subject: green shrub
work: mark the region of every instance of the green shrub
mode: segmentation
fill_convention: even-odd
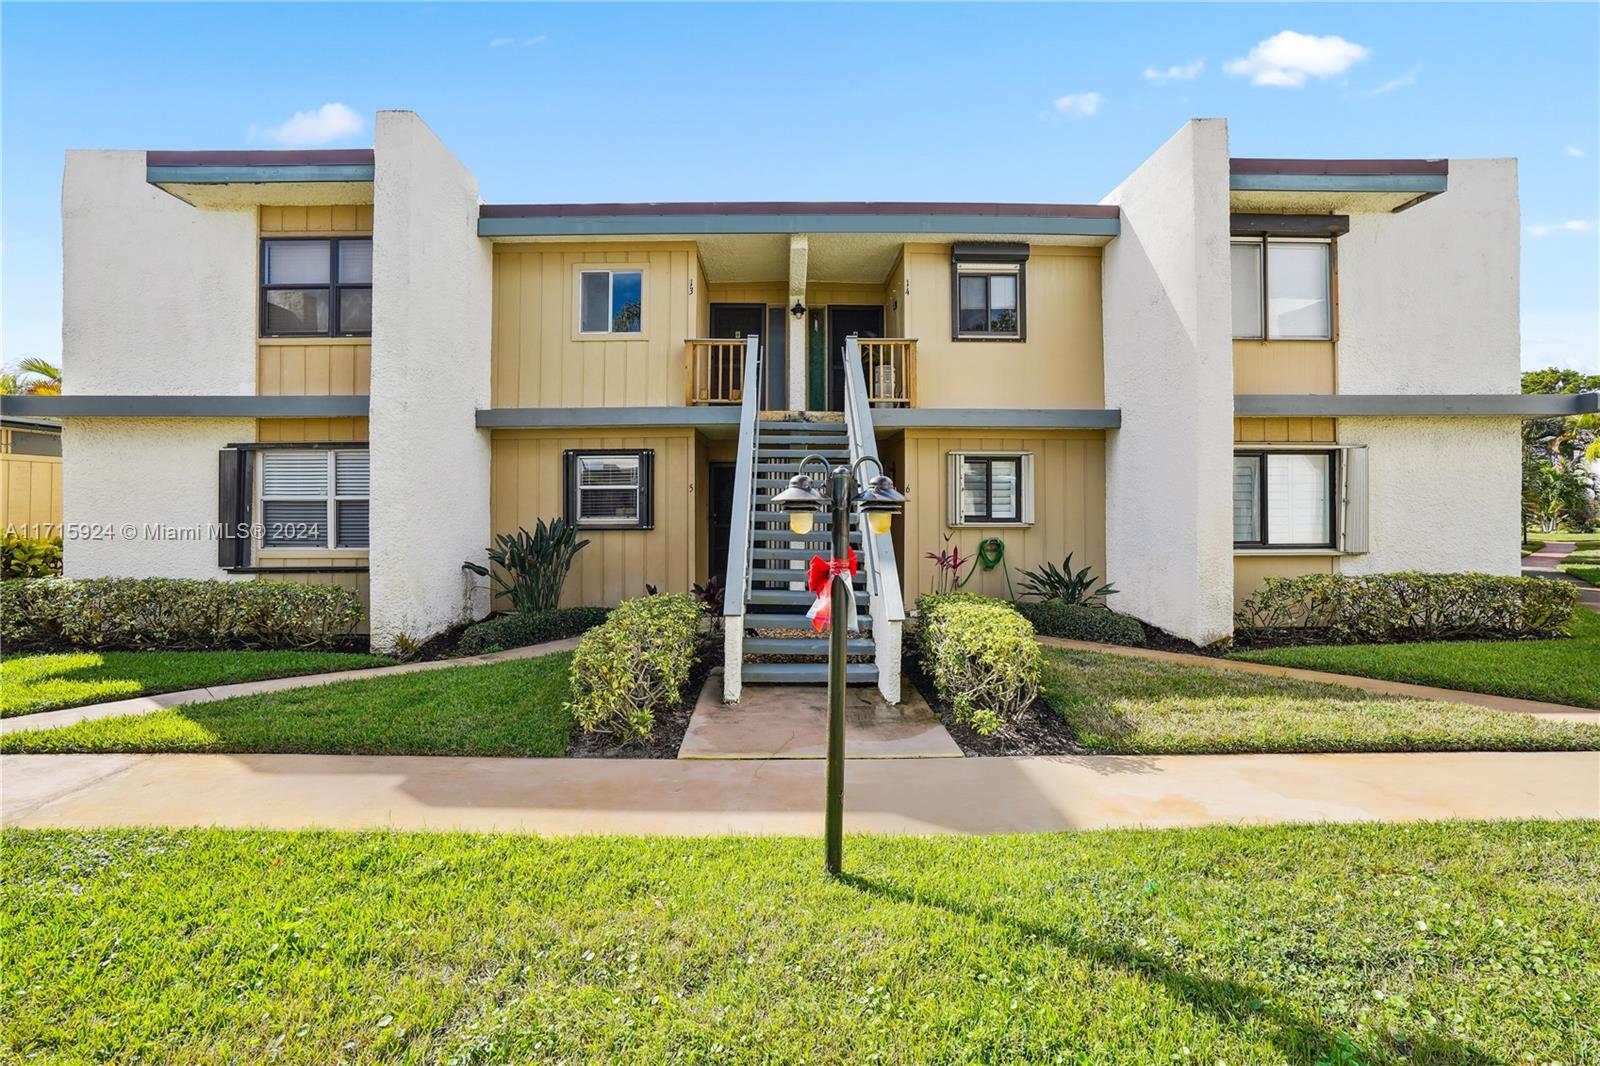
[[[66,646],[140,650],[185,650],[227,647],[290,648],[324,647],[351,633],[363,615],[356,593],[344,587],[261,580],[233,581],[154,578],[100,578],[79,580],[52,578],[0,583],[0,638],[10,647]]]
[[[1096,605],[1107,596],[1115,594],[1117,590],[1110,583],[1098,584],[1091,567],[1086,566],[1074,572],[1072,568],[1072,556],[1069,552],[1059,570],[1051,562],[1036,570],[1024,570],[1023,575],[1027,580],[1022,584],[1023,594],[1047,601],[1058,601],[1064,605],[1083,606]]]
[[[516,534],[498,534],[494,546],[488,550],[488,558],[498,569],[492,575],[499,590],[508,596],[515,611],[529,613],[555,610],[558,606],[562,589],[576,555],[589,544],[588,540],[577,541],[577,528],[559,517],[548,523],[539,518],[533,534],[521,527]]]
[[[59,576],[62,569],[62,540],[60,536],[36,538],[10,532],[0,532],[0,580],[22,579]]]
[[[533,613],[514,613],[497,616],[470,626],[463,633],[457,646],[457,652],[462,655],[474,655],[532,645],[579,635],[603,623],[609,613],[606,608],[580,606]]]
[[[699,645],[704,606],[688,595],[666,593],[625,601],[613,610],[603,624],[589,631],[580,641],[571,666],[571,685],[575,698],[567,705],[579,726],[588,732],[608,732],[626,740],[647,738],[653,730],[656,711],[674,706],[682,697],[682,689],[689,678]]]
[[[984,736],[1003,730],[1008,722],[1033,702],[1039,691],[1043,657],[1030,622],[1008,603],[974,594],[954,593],[918,597],[917,641],[924,670],[932,680],[939,698],[950,706],[956,718]]]
[[[1032,624],[1038,633],[1052,637],[1129,646],[1140,646],[1146,642],[1146,632],[1137,620],[1102,607],[1076,605],[1053,599],[1038,603],[1018,603],[1017,608]]]
[[[1370,575],[1323,574],[1267,578],[1262,588],[1243,602],[1235,618],[1239,636],[1257,643],[1370,643],[1478,639],[1522,639],[1561,636],[1577,607],[1576,589],[1567,582],[1538,578],[1505,577],[1476,573],[1437,573],[1400,572]]]

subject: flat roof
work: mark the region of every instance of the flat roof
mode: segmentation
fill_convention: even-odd
[[[1230,190],[1234,210],[1274,213],[1313,213],[1367,211],[1398,212],[1446,191],[1448,183],[1448,159],[1319,159],[1231,158],[1230,163]]]

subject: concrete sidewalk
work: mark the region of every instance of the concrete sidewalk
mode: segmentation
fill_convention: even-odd
[[[499,831],[547,834],[816,834],[821,832],[825,764],[811,760],[603,760],[273,755],[16,755],[0,757],[0,823],[23,827],[189,826]],[[1114,827],[1329,821],[1508,818],[1600,818],[1600,752],[1189,756],[1100,756],[848,761],[845,824],[850,831],[905,834],[1026,832]]]
[[[1039,635],[1038,640],[1044,646],[1100,653],[1217,670],[1230,670],[1352,688],[1376,694],[1466,704],[1559,721],[1600,724],[1600,709],[1589,708],[1342,674],[1202,655],[1172,652],[1140,647],[1122,647]]]
[[[143,714],[168,708],[241,696],[462,666],[482,665],[537,657],[576,648],[579,638],[574,637],[527,647],[480,655],[252,681],[136,697],[52,711],[45,711],[0,719],[0,735],[36,729],[52,729],[88,720]]]
[[[1575,576],[1560,569],[1560,563],[1577,549],[1577,542],[1548,541],[1538,550],[1524,557],[1522,561],[1522,576],[1561,580],[1577,585],[1579,603],[1592,610],[1600,611],[1600,589],[1585,582]]]

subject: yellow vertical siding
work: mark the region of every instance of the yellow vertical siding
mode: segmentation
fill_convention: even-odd
[[[707,285],[709,303],[724,303],[763,304],[769,306],[784,306],[787,302],[787,287],[783,282],[763,283],[742,283],[714,282]]]
[[[357,204],[353,205],[293,206],[260,206],[258,216],[260,233],[264,235],[367,235],[373,231],[373,204]]]
[[[684,340],[703,328],[704,289],[693,244],[496,245],[494,260],[492,343],[492,404],[497,407],[653,406],[682,405],[684,398]],[[644,271],[643,331],[638,339],[580,338],[577,329],[577,270],[589,266],[637,267]]]
[[[918,339],[918,406],[936,408],[1096,408],[1104,406],[1104,385],[1101,317],[1101,262],[1099,249],[1061,246],[1033,246],[1026,265],[1026,341],[952,340],[950,246],[910,244],[905,249],[904,268],[910,291],[901,293],[906,315],[904,334]]]
[[[933,588],[936,567],[924,554],[959,545],[963,556],[975,554],[981,541],[995,536],[1005,543],[1005,559],[1015,584],[1022,571],[1052,562],[1059,566],[1067,553],[1072,552],[1074,567],[1091,566],[1096,574],[1105,574],[1105,449],[1103,433],[1087,431],[995,433],[938,430],[908,431],[887,452],[897,483],[907,487],[910,497],[897,546],[908,601]],[[948,453],[962,451],[1030,452],[1033,456],[1034,524],[1027,526],[950,527],[947,523]],[[1008,594],[1003,570],[985,572],[980,566],[965,590],[1004,597]]]
[[[1234,556],[1234,603],[1236,610],[1244,599],[1256,591],[1265,578],[1271,576],[1296,576],[1337,572],[1338,557],[1330,555],[1312,556],[1268,554],[1246,555]]]
[[[1257,554],[1236,554],[1234,558],[1234,601],[1236,607],[1258,588],[1263,579],[1269,576],[1290,576],[1338,572],[1339,557],[1331,555]],[[1337,443],[1337,420],[1332,418],[1288,417],[1237,417],[1234,421],[1235,444],[1264,444]]]
[[[260,419],[257,423],[257,441],[263,443],[285,443],[308,442],[315,443],[368,441],[368,419],[364,417],[353,418],[302,418]]]
[[[1337,392],[1335,347],[1332,341],[1287,340],[1279,341],[1235,340],[1233,344],[1234,360],[1234,394],[1305,394],[1328,395]]]
[[[43,456],[19,454],[2,454],[0,458],[0,529],[34,537],[59,535],[62,531],[62,459],[58,456]]]
[[[1268,443],[1277,444],[1300,443],[1337,443],[1337,419],[1320,417],[1236,417],[1234,421],[1235,443]]]
[[[371,341],[329,337],[325,340],[302,338],[259,338],[257,355],[257,395],[366,395],[370,393]],[[369,236],[372,231],[372,204],[354,205],[292,206],[263,206],[257,209],[260,236]]]
[[[665,591],[684,592],[704,572],[699,527],[707,521],[695,431],[663,428],[620,433],[606,430],[504,430],[493,433],[491,485],[491,534],[509,533],[564,514],[563,452],[567,449],[652,449],[654,453],[654,528],[650,530],[584,530],[579,535],[591,543],[580,552],[563,590],[562,605],[612,605],[644,594],[647,582]]]

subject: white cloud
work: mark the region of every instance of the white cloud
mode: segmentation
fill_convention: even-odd
[[[1590,233],[1595,231],[1596,225],[1594,221],[1583,219],[1574,219],[1556,223],[1540,223],[1532,224],[1527,227],[1528,235],[1535,238],[1540,238],[1554,234],[1566,232],[1573,233]]]
[[[1075,119],[1090,117],[1096,114],[1104,102],[1104,97],[1099,92],[1092,91],[1083,93],[1069,94],[1056,98],[1053,103],[1056,113]]]
[[[1150,81],[1160,83],[1172,81],[1190,81],[1198,77],[1204,68],[1204,58],[1197,58],[1186,64],[1170,66],[1163,70],[1152,66],[1146,67],[1143,73],[1144,78]]]
[[[1224,70],[1233,77],[1249,77],[1254,86],[1297,88],[1304,86],[1308,78],[1324,79],[1342,74],[1372,54],[1369,48],[1335,35],[1322,36],[1306,35],[1286,29],[1257,44],[1246,57],[1227,61]]]
[[[1415,68],[1405,74],[1387,81],[1376,87],[1366,91],[1365,95],[1372,97],[1380,96],[1397,90],[1415,85],[1421,68]]]
[[[534,46],[543,43],[548,39],[546,34],[522,38],[512,37],[498,37],[491,40],[490,47],[495,48],[502,48],[513,47],[522,48]]]
[[[364,118],[344,103],[332,102],[310,111],[297,112],[283,123],[264,130],[266,137],[287,146],[319,145],[356,136],[364,130]]]
[[[1572,145],[1565,146],[1564,152],[1567,156],[1573,158],[1581,158],[1585,156],[1584,150],[1580,147]]]

